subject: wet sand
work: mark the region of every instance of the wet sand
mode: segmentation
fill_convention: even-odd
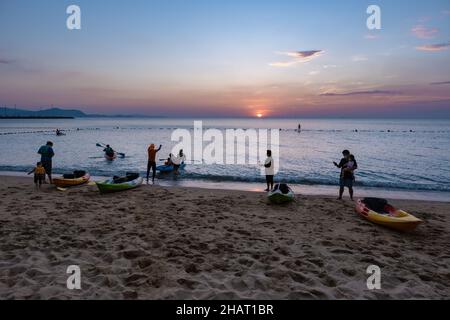
[[[239,191],[144,186],[138,189],[118,194],[100,195],[94,186],[88,185],[62,192],[45,185],[42,191],[35,191],[30,178],[0,176],[0,299],[446,299],[450,298],[450,203],[398,200],[392,200],[393,204],[406,210],[425,221],[415,232],[404,234],[375,225],[354,214],[354,203],[321,196],[298,196],[296,202],[285,206],[269,205],[263,193]],[[68,265],[80,265],[82,290],[70,291],[66,287]],[[366,268],[374,264],[381,268],[381,290],[368,291]]]

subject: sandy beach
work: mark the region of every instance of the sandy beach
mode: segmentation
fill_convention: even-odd
[[[359,217],[354,211],[354,203],[327,197],[298,195],[296,202],[285,206],[269,205],[264,193],[252,192],[142,186],[136,190],[110,195],[100,195],[94,186],[84,186],[60,192],[48,185],[36,192],[30,178],[1,176],[0,184],[0,299],[446,299],[450,298],[450,203],[396,200],[391,202],[425,221],[417,230],[407,235],[377,226]],[[70,265],[79,265],[82,273],[82,290],[68,290],[66,269]],[[366,268],[374,264],[381,268],[381,290],[368,291]]]

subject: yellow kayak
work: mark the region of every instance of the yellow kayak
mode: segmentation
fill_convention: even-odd
[[[88,173],[84,171],[76,171],[72,174],[66,174],[61,177],[53,179],[53,183],[56,187],[63,188],[69,187],[76,186],[86,183],[89,181],[90,177],[89,173]]]
[[[404,211],[396,209],[396,208],[388,204],[387,200],[375,198],[365,198],[357,201],[356,206],[356,212],[371,222],[390,228],[402,231],[412,231],[423,221]]]

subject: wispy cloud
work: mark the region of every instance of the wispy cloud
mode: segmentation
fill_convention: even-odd
[[[450,10],[444,10],[443,9],[442,14],[446,16],[450,16]]]
[[[439,30],[435,28],[429,28],[422,24],[421,24],[414,26],[411,30],[412,34],[418,38],[425,39],[429,39],[433,38],[438,34]]]
[[[320,94],[320,96],[334,97],[335,96],[354,96],[373,95],[397,95],[401,94],[401,93],[397,91],[381,90],[372,90],[370,91],[358,91],[342,93],[329,92]]]
[[[367,61],[368,59],[365,55],[361,55],[361,54],[359,55],[355,55],[352,57],[352,61],[357,62]]]
[[[379,35],[371,34],[366,34],[364,37],[365,39],[370,40],[375,40],[380,38],[380,36]]]
[[[427,45],[420,46],[416,47],[417,50],[422,51],[440,51],[447,50],[450,46],[450,40],[449,42],[437,44]]]
[[[306,51],[302,51],[284,52],[277,52],[277,54],[286,56],[291,58],[291,59],[287,61],[277,62],[270,63],[269,65],[273,67],[288,67],[293,66],[297,64],[307,62],[312,60],[313,59],[318,57],[324,53],[324,50],[310,50]]]
[[[450,84],[450,81],[443,81],[441,82],[433,82],[429,84],[431,85],[446,85]]]

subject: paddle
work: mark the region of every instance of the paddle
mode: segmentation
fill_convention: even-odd
[[[102,148],[106,148],[106,145],[102,143],[97,143],[96,146]],[[126,156],[126,154],[125,153],[117,152],[116,150],[116,152],[120,157],[125,158]]]

